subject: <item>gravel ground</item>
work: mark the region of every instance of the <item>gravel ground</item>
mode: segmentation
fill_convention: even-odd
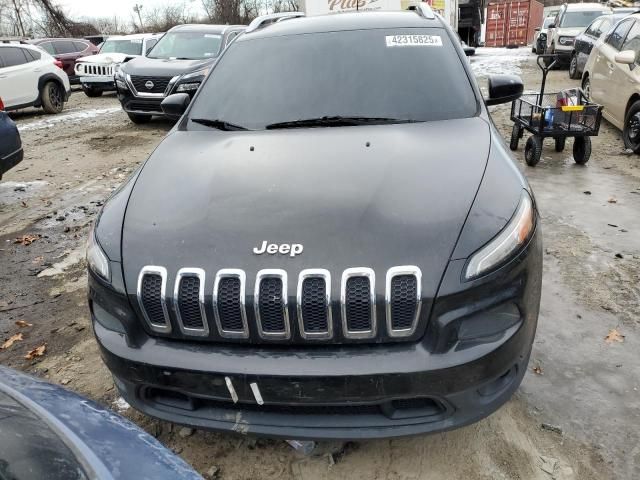
[[[315,456],[303,457],[284,442],[190,430],[145,417],[119,399],[90,332],[86,302],[86,279],[83,252],[88,227],[106,197],[147,157],[172,125],[158,119],[143,127],[130,124],[113,95],[90,99],[76,91],[62,115],[48,117],[35,109],[12,114],[21,129],[26,159],[0,181],[0,341],[20,331],[25,339],[0,352],[0,362],[49,379],[116,409],[159,438],[204,475],[224,479],[320,479],[324,478],[377,479],[640,479],[640,366],[638,361],[640,304],[640,157],[625,155],[619,132],[605,121],[593,145],[593,155],[587,167],[573,163],[570,140],[564,153],[556,153],[549,141],[537,168],[525,167],[522,142],[514,157],[532,183],[541,210],[545,245],[543,294],[539,328],[528,373],[516,396],[494,415],[474,425],[448,433],[400,439],[345,444],[323,444]],[[537,90],[541,77],[528,48],[516,50],[480,49],[470,62],[483,87],[488,73],[514,73],[522,75],[527,89]],[[507,139],[510,134],[509,106],[492,107],[495,124]],[[548,78],[548,91],[577,85],[565,71],[553,71]],[[46,353],[35,360],[25,360],[26,351],[46,343]],[[621,342],[604,340],[613,329],[625,336]],[[37,237],[29,246],[14,242],[26,235]],[[19,319],[33,326],[17,327]]]

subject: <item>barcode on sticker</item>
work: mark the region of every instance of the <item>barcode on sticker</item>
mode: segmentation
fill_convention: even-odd
[[[435,35],[393,35],[385,37],[387,47],[414,46],[442,46],[442,37]]]

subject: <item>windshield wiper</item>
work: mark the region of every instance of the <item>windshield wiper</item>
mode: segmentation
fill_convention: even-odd
[[[267,125],[264,129],[306,128],[304,127],[327,127],[350,126],[381,124],[410,123],[415,122],[415,120],[387,118],[388,117],[369,117],[347,116],[325,116],[323,117],[275,123]]]
[[[209,127],[225,131],[249,130],[248,128],[225,121],[216,119],[192,118],[191,121]]]

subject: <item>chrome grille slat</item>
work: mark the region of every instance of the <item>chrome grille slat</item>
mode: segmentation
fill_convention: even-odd
[[[411,336],[416,331],[421,307],[421,287],[422,279],[421,270],[416,266],[400,266],[391,268],[387,271],[386,280],[385,296],[387,329],[389,336],[395,338]]]
[[[162,333],[171,333],[171,324],[166,301],[166,294],[167,272],[165,268],[160,266],[146,266],[139,273],[137,285],[137,297],[140,308],[144,318],[150,328],[154,331]],[[160,291],[155,290],[146,292],[144,287],[149,288],[145,283],[149,277],[156,277],[160,277]],[[160,314],[162,317],[162,322],[160,322]]]
[[[331,276],[329,271],[322,269],[308,269],[300,272],[297,289],[297,310],[300,333],[303,338],[311,340],[314,339],[320,340],[325,339],[329,339],[333,337],[333,322],[331,312]]]
[[[209,332],[205,308],[204,296],[205,288],[205,271],[199,268],[183,268],[178,271],[175,283],[173,301],[177,322],[183,334],[193,336],[208,336]]]
[[[244,271],[239,269],[223,269],[217,272],[214,285],[213,296],[213,306],[215,319],[218,331],[222,337],[229,338],[249,338],[249,333],[245,303],[245,298],[246,276]],[[237,281],[237,300],[234,298],[236,286],[231,284],[232,281]],[[233,293],[228,291],[233,289]]]
[[[368,339],[376,336],[377,330],[375,299],[375,273],[371,268],[359,267],[346,269],[342,274],[341,289],[341,304],[343,333],[346,338],[353,339]]]
[[[291,334],[288,311],[287,286],[287,274],[284,270],[276,269],[267,269],[259,271],[256,277],[254,296],[254,307],[259,336],[264,339],[279,339],[284,340],[290,338]]]

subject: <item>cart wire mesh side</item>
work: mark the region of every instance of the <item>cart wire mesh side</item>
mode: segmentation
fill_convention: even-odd
[[[582,91],[578,91],[577,105],[557,106],[557,93],[525,93],[519,99],[512,101],[511,120],[519,125],[524,129],[542,137],[581,136],[598,136],[602,114],[602,106],[589,102]]]

